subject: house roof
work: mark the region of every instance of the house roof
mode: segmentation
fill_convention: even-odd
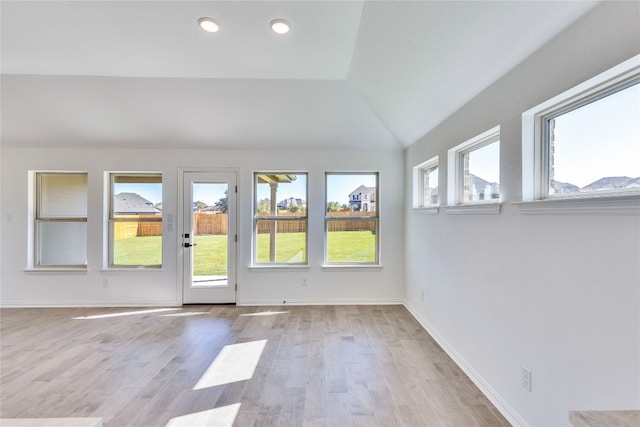
[[[4,146],[173,148],[179,139],[181,148],[399,150],[409,146],[591,9],[598,2],[388,1],[25,1],[3,0],[0,27],[2,46],[2,140]],[[267,23],[276,17],[290,21],[292,30],[285,37],[271,32]],[[217,19],[221,28],[217,34],[204,33],[196,23],[203,15]]]
[[[115,214],[157,214],[161,212],[161,210],[155,207],[152,202],[135,193],[124,192],[114,195],[113,202],[114,204],[113,209]]]
[[[349,194],[350,198],[353,194],[365,193],[363,194],[374,194],[377,188],[373,187],[368,187],[364,185],[361,185],[358,187],[350,193]]]

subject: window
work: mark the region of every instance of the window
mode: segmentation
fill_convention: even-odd
[[[325,264],[378,264],[379,260],[378,249],[379,206],[378,173],[326,173],[326,206],[325,225],[326,229]]]
[[[414,167],[414,175],[413,179],[414,185],[414,201],[413,206],[416,208],[423,208],[436,207],[439,205],[438,188],[438,174],[439,172],[438,157],[435,157]]]
[[[307,174],[295,172],[255,172],[254,177],[254,256],[253,260],[254,264],[286,265],[307,264]]]
[[[523,118],[523,201],[578,198],[586,196],[640,194],[640,68],[640,55],[563,93],[524,113]]]
[[[158,173],[111,173],[110,177],[109,250],[109,267],[160,267],[162,263],[162,175]]]
[[[86,267],[87,261],[87,204],[88,182],[86,173],[72,173],[36,172],[35,177],[35,183],[36,187],[34,227],[35,247],[35,267]]]
[[[500,197],[500,127],[498,126],[453,148],[448,152],[449,168],[448,196],[449,204],[454,205],[498,202]]]

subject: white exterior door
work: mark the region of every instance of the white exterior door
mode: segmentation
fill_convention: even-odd
[[[187,304],[200,303],[204,304],[235,303],[236,299],[236,172],[183,172],[183,211],[180,244],[182,253],[183,275],[183,303]]]

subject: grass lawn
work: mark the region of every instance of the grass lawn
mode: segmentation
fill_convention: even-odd
[[[375,235],[368,231],[341,231],[328,233],[328,262],[375,262]],[[225,275],[227,260],[227,236],[222,235],[195,236],[196,247],[192,248],[194,255],[194,275],[198,276],[207,275]],[[161,265],[161,236],[149,236],[124,239],[115,241],[114,254],[115,265]],[[305,239],[306,233],[281,233],[277,235],[276,248],[276,261],[281,263],[294,262],[304,262],[306,250]],[[259,234],[257,244],[258,262],[268,262],[269,256],[269,234]]]

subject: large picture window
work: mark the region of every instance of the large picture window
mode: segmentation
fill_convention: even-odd
[[[86,267],[87,261],[87,200],[88,186],[86,173],[60,173],[38,172],[35,176],[36,191],[35,206],[35,267]]]
[[[109,267],[160,267],[162,263],[162,175],[158,173],[111,173],[110,177],[109,254]]]
[[[307,265],[307,174],[298,172],[255,172],[254,177],[254,253],[253,264],[258,265]]]
[[[379,220],[379,192],[378,173],[326,173],[325,252],[325,264],[379,264],[379,244],[378,240]]]
[[[603,73],[542,103],[523,114],[523,201],[570,199],[596,200],[597,196],[621,196],[640,194],[640,56],[639,55]]]

